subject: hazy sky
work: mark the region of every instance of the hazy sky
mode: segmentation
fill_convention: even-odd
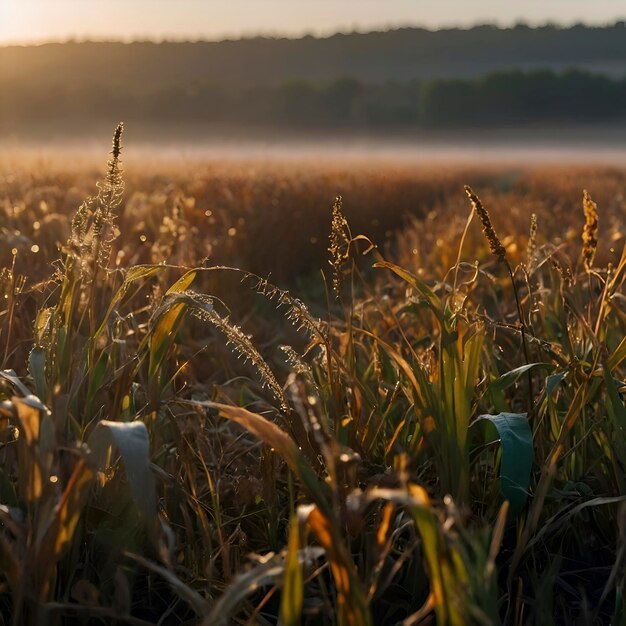
[[[145,38],[199,38],[212,39],[261,33],[297,35],[305,33],[326,34],[339,30],[362,30],[403,25],[421,25],[432,27],[486,23],[509,24],[520,20],[531,23],[555,22],[565,24],[581,21],[591,23],[604,23],[626,18],[626,0],[620,0],[72,0],[0,0],[0,43],[56,40],[70,38],[120,39]]]

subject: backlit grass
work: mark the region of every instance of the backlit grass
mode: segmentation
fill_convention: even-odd
[[[626,482],[624,173],[618,169],[423,168],[402,164],[196,164],[191,169],[162,163],[122,170],[119,127],[106,172],[94,190],[90,168],[5,161],[0,172],[0,368],[1,611],[6,623],[282,624],[507,624],[622,623]]]

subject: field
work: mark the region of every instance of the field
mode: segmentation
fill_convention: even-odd
[[[336,624],[346,626],[377,624],[626,624],[623,594],[626,553],[626,307],[626,169],[598,165],[430,164],[388,159],[142,159],[121,153],[119,127],[108,164],[59,152],[51,158],[0,156],[0,500],[0,614],[6,624]]]

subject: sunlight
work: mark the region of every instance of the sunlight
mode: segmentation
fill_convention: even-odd
[[[161,0],[108,0],[104,2],[92,0],[0,0],[0,44],[73,39],[200,39],[216,39],[246,35],[267,34],[299,36],[308,33],[329,35],[336,31],[377,30],[409,25],[418,25],[433,28],[454,25],[470,25],[480,23],[512,24],[520,20],[535,24],[551,21],[567,25],[582,20],[588,23],[604,23],[625,17],[623,2],[615,0],[599,0],[591,4],[586,0],[549,0],[520,3],[505,3],[498,0],[419,0],[389,0],[383,3],[378,0],[348,0],[337,2],[330,0],[232,0],[226,2],[214,0],[178,0],[174,3]]]
[[[626,0],[186,0],[0,0],[0,625],[93,623],[347,625],[428,624],[618,624],[625,626],[626,468],[626,29]]]
[[[49,34],[43,29],[40,14],[40,9],[34,4],[29,2],[14,3],[10,1],[8,2],[0,2],[0,42],[5,43],[20,43],[32,40],[46,38]]]

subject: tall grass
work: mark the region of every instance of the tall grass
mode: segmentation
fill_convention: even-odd
[[[115,133],[111,158],[97,193],[79,206],[51,277],[21,261],[27,254],[14,231],[31,229],[41,252],[53,250],[53,219],[41,233],[43,198],[32,208],[4,201],[3,226],[15,247],[1,276],[0,329],[4,343],[0,376],[0,416],[4,424],[0,456],[0,559],[3,583],[0,608],[5,624],[111,623],[296,624],[504,624],[623,623],[626,420],[624,280],[626,260],[619,209],[613,214],[584,193],[562,239],[541,233],[544,221],[533,216],[530,227],[493,211],[468,187],[467,220],[439,209],[380,246],[351,228],[340,198],[328,216],[330,270],[310,307],[289,291],[248,270],[207,262],[191,198],[177,197],[155,223],[150,257],[143,260],[123,235],[131,216],[124,213],[120,124]],[[461,186],[448,202],[461,206]]]

